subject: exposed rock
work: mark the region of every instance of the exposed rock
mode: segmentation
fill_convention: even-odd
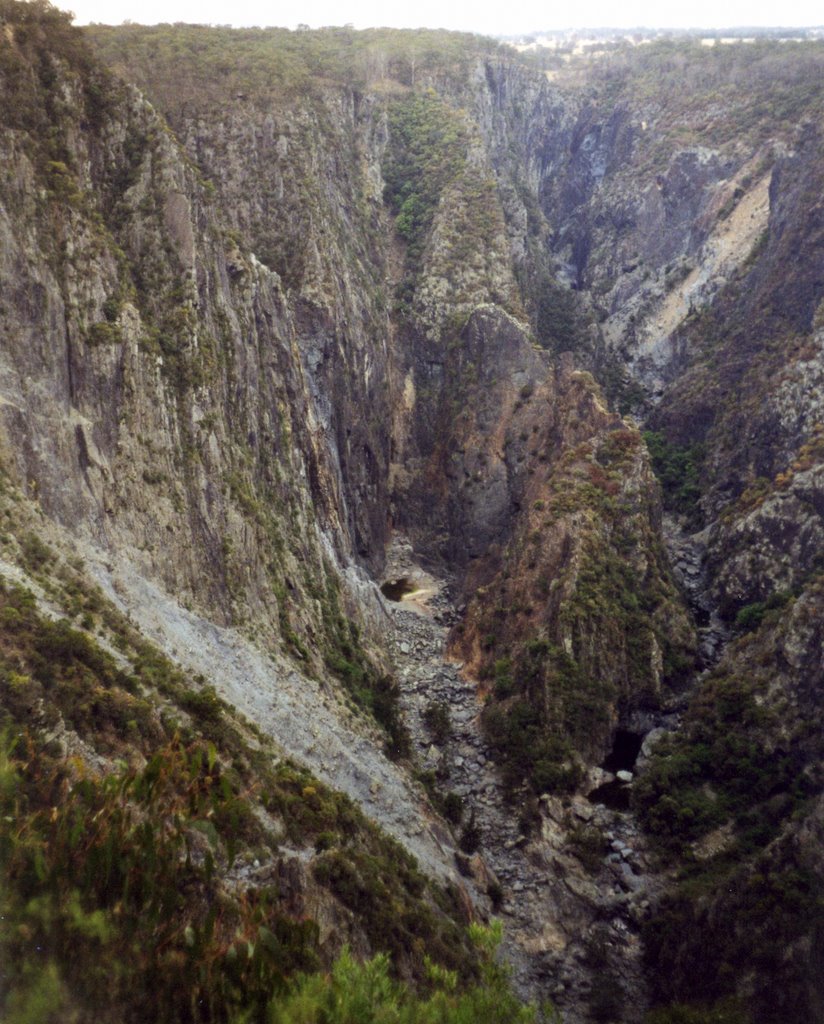
[[[480,894],[487,893],[499,901],[504,926],[504,949],[516,969],[516,980],[523,990],[552,995],[570,1022],[581,1021],[592,977],[579,964],[587,935],[604,912],[618,912],[634,930],[636,917],[623,902],[623,893],[640,891],[645,882],[628,867],[632,881],[620,871],[617,895],[586,874],[570,849],[571,837],[583,821],[601,829],[606,820],[619,821],[611,812],[600,812],[579,795],[567,803],[548,793],[540,798],[541,812],[540,835],[521,835],[513,811],[504,798],[500,778],[480,727],[478,686],[443,658],[446,630],[425,608],[408,608],[400,604],[391,607],[397,661],[412,670],[402,673],[402,702],[415,745],[426,750],[430,737],[423,713],[434,699],[446,703],[452,727],[449,739],[443,746],[436,786],[441,798],[451,791],[463,794],[463,823],[473,820],[482,838],[479,852],[470,855],[457,850],[454,857],[461,873],[474,881]],[[616,961],[616,968],[640,983],[639,945],[635,942]],[[552,953],[556,958],[552,970],[542,967],[538,953]],[[485,751],[483,763],[462,753],[468,749]],[[403,654],[403,646],[414,646],[421,652],[411,657]],[[641,1020],[632,1008],[627,1008],[626,1021]],[[616,849],[626,850],[626,839],[615,839]],[[614,775],[598,770],[597,779],[614,779]],[[462,828],[456,827],[456,844]]]
[[[499,904],[520,991],[555,997],[571,1024],[596,1015],[599,978],[630,997],[608,1019],[639,1022],[647,1006],[640,924],[657,918],[662,887],[630,810],[681,735],[705,743],[699,725],[737,700],[742,679],[755,688],[727,728],[747,766],[754,750],[779,766],[745,798],[767,817],[732,886],[680,903],[677,936],[648,951],[673,956],[653,978],[662,1000],[693,999],[687,964],[700,963],[705,938],[718,964],[739,942],[745,964],[767,964],[746,893],[768,875],[800,912],[785,925],[787,955],[759,977],[748,967],[709,978],[708,997],[739,995],[768,1019],[814,1019],[824,1001],[817,978],[817,927],[787,865],[820,887],[820,752],[809,724],[820,720],[824,377],[822,167],[817,54],[753,48],[752,105],[730,70],[692,90],[689,111],[672,98],[671,61],[655,69],[669,93],[629,51],[573,67],[555,78],[526,67],[505,50],[453,39],[460,60],[390,58],[371,37],[318,76],[315,53],[295,38],[288,69],[313,88],[289,88],[285,69],[226,90],[223,71],[187,46],[117,48],[147,31],[134,26],[88,33],[149,96],[106,77],[74,34],[50,46],[48,10],[25,8],[25,29],[13,26],[14,6],[3,12],[0,128],[0,450],[4,471],[33,501],[31,560],[48,521],[64,525],[110,597],[142,631],[363,808],[435,874],[453,881],[466,917]],[[463,824],[450,833],[404,768],[385,759],[382,734],[340,698],[368,703],[394,661],[411,738],[453,821],[463,798]],[[731,852],[746,822],[736,793],[703,762],[674,799],[692,799],[680,823],[733,813],[685,846],[699,865]],[[354,918],[317,901],[300,850],[285,854],[272,877],[297,915],[315,917],[326,950],[359,936]],[[676,457],[691,451],[691,479],[665,480],[666,518],[642,433],[613,407],[645,415]],[[74,729],[33,715],[59,752],[96,766]],[[603,770],[620,730],[644,737],[638,764]],[[436,701],[449,709],[448,735],[434,735],[423,714]],[[240,863],[233,882],[268,881],[272,864]],[[404,155],[400,116],[422,137]],[[243,35],[219,37],[248,57]],[[398,189],[392,187],[400,158],[411,160]],[[187,26],[162,29],[179,43]]]

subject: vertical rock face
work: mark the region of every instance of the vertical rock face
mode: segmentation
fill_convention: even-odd
[[[704,446],[702,510],[709,527],[708,553],[716,601],[730,616],[752,602],[766,601],[776,593],[798,591],[817,569],[821,543],[820,454],[822,337],[819,308],[823,289],[821,266],[822,229],[820,201],[820,136],[810,128],[801,138],[796,152],[779,163],[773,176],[770,216],[757,260],[728,284],[712,308],[683,326],[681,336],[691,355],[689,368],[668,390],[652,421],[679,443],[699,442]]]
[[[470,565],[467,590],[471,597],[466,619],[454,631],[454,646],[481,677],[490,680],[488,720],[505,760],[512,754],[511,777],[519,783],[524,776],[537,791],[575,784],[583,765],[604,760],[617,725],[628,723],[633,713],[663,708],[679,687],[692,656],[693,633],[670,575],[658,536],[660,525],[654,482],[640,435],[605,408],[589,374],[561,367],[551,387],[524,395],[508,429],[516,487],[512,500],[520,512],[511,528]],[[517,725],[528,706],[535,720]],[[574,767],[560,765],[582,754],[584,759]]]
[[[348,327],[347,309],[320,309],[310,296],[288,303],[280,277],[239,244],[204,182],[154,110],[135,92],[94,71],[113,98],[91,111],[82,71],[58,53],[43,55],[52,72],[47,82],[37,81],[29,62],[50,40],[33,41],[18,28],[4,44],[31,81],[27,121],[4,132],[3,306],[3,419],[9,454],[20,478],[49,514],[115,552],[121,550],[184,600],[195,601],[224,621],[256,620],[271,632],[323,630],[306,588],[326,577],[325,557],[343,564],[358,554],[375,558],[385,529],[385,442],[380,411],[387,398],[386,361],[364,352],[356,310]],[[42,122],[54,125],[48,142],[34,129]]]
[[[293,315],[293,338],[313,407],[317,443],[332,467],[317,479],[313,495],[319,506],[330,501],[338,507],[328,513],[340,521],[338,544],[373,568],[379,568],[386,536],[387,466],[394,391],[385,280],[387,255],[381,196],[374,174],[382,143],[382,120],[369,103],[346,93],[263,113],[242,101],[231,105],[227,117],[218,121],[201,117],[175,123],[194,160],[217,185],[227,221],[264,264],[280,275]],[[335,498],[330,498],[328,483],[334,483]]]
[[[701,928],[710,928],[720,959],[761,955],[743,941],[747,912],[720,892],[736,851],[745,888],[765,872],[779,890],[797,869],[802,903],[822,868],[815,854],[821,752],[802,726],[820,707],[820,557],[824,539],[822,170],[820,54],[801,49],[795,62],[768,48],[723,55],[653,49],[570,67],[552,80],[491,43],[444,34],[229,32],[188,27],[95,29],[87,34],[117,78],[61,18],[15,6],[2,16],[0,106],[0,450],[5,467],[46,514],[218,623],[240,625],[322,678],[335,674],[358,700],[374,675],[360,638],[383,666],[383,614],[375,588],[393,532],[406,535],[420,564],[449,578],[461,613],[448,642],[485,699],[484,728],[514,799],[588,791],[619,730],[636,740],[674,708],[684,715],[683,732],[646,752],[637,809],[663,855],[708,865],[703,903],[673,883],[670,903],[647,923],[653,941],[694,963]],[[688,588],[695,607],[741,634],[706,679],[694,680],[695,624],[668,568],[654,466],[698,582]],[[712,999],[740,999],[775,1016],[779,1009],[745,971],[741,981],[707,983]],[[662,956],[650,977],[661,1001],[690,1001],[689,982]],[[812,906],[785,933],[798,962],[818,949]],[[821,1003],[811,970],[792,973],[793,1013]],[[581,794],[552,812],[570,833],[589,820]],[[744,923],[727,949],[716,918],[727,913]],[[782,763],[774,785],[764,778],[771,755]],[[577,1020],[608,1012],[570,1003]],[[743,805],[742,778],[755,786],[752,808]]]

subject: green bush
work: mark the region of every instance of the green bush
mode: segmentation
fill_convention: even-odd
[[[685,447],[671,443],[662,432],[644,431],[643,436],[649,450],[654,471],[661,483],[664,507],[669,510],[686,514],[691,525],[697,528],[702,523],[699,502],[701,496],[700,473],[705,456],[705,446],[699,442]]]
[[[510,988],[508,972],[494,961],[494,951],[501,937],[500,927],[485,930],[473,925],[471,931],[483,965],[480,982],[462,990],[454,973],[430,966],[430,994],[424,996],[415,994],[407,987],[392,979],[387,958],[381,955],[361,964],[355,960],[348,949],[344,950],[328,975],[315,974],[303,977],[285,998],[276,998],[268,1005],[268,1024],[307,1024],[322,1021],[326,1024],[531,1024],[536,1021],[536,1010],[519,1002]],[[549,1019],[551,1008],[546,1006],[545,1020]]]
[[[428,703],[423,714],[423,720],[430,732],[434,741],[440,745],[445,744],[452,734],[452,726],[447,704],[442,701]]]
[[[214,753],[198,743],[188,748],[174,741],[156,752],[141,771],[125,770],[101,778],[75,778],[69,791],[64,767],[39,750],[26,738],[7,743],[0,758],[0,798],[3,802],[0,830],[0,864],[5,882],[1,908],[6,924],[0,944],[10,981],[0,1007],[4,1020],[20,1024],[26,1021],[60,1019],[91,1020],[114,1011],[121,1021],[227,1021],[230,1011],[260,1009],[288,975],[315,965],[315,925],[280,916],[263,898],[249,903],[229,898],[217,883],[216,866],[237,839],[237,815],[224,813],[236,796],[221,782]],[[31,961],[30,949],[41,950],[36,964]],[[65,797],[54,805],[54,795],[63,790]]]
[[[609,850],[609,845],[603,832],[595,826],[581,824],[572,829],[568,835],[568,841],[571,849],[588,872],[594,874],[600,869],[604,858]]]
[[[200,724],[209,723],[213,724],[220,721],[223,715],[224,703],[218,696],[213,686],[206,686],[199,691],[191,690],[182,694],[180,698],[180,706],[187,710]]]
[[[751,1024],[752,1019],[738,1001],[726,999],[711,1006],[701,1005],[674,1004],[651,1011],[645,1018],[645,1024]]]
[[[572,747],[568,739],[561,735],[546,721],[540,709],[522,697],[502,704],[489,703],[484,710],[482,720],[488,740],[501,757],[503,780],[511,797],[525,785],[534,793],[572,791],[580,780],[580,769],[574,760]]]
[[[117,325],[106,321],[91,324],[87,333],[87,338],[89,345],[94,347],[99,346],[117,344],[121,343],[123,339],[121,330]]]
[[[34,573],[42,569],[56,558],[51,548],[34,533],[27,533],[20,542],[21,553],[25,566]]]
[[[741,607],[735,617],[735,628],[742,632],[752,631],[758,628],[768,612],[780,609],[792,599],[792,595],[788,592],[777,592],[765,601],[754,602]]]

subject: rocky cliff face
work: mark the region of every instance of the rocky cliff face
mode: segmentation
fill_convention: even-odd
[[[184,599],[202,601],[224,619],[250,602],[276,610],[273,580],[278,536],[291,517],[269,515],[281,501],[298,526],[311,502],[308,490],[289,487],[276,496],[282,478],[310,478],[310,454],[292,441],[293,415],[304,421],[300,431],[311,449],[304,411],[308,400],[278,279],[240,251],[214,217],[214,204],[154,111],[136,94],[103,78],[97,88],[113,90],[113,97],[93,110],[77,68],[55,56],[49,82],[38,82],[27,61],[32,40],[18,46],[13,35],[6,45],[29,77],[28,120],[56,120],[54,137],[45,142],[25,123],[4,133],[5,206],[4,235],[4,368],[6,441],[18,476],[52,517],[115,549],[122,547]],[[60,103],[61,118],[49,117],[54,103]]]
[[[342,787],[454,888],[406,911],[419,925],[434,906],[459,917],[515,902],[489,865],[497,863],[525,896],[504,941],[528,994],[553,994],[569,1021],[642,1019],[648,994],[662,1004],[688,1002],[706,930],[727,973],[706,978],[701,992],[746,1020],[818,1012],[816,890],[822,870],[815,853],[821,753],[805,727],[818,706],[822,463],[821,54],[815,47],[712,50],[664,44],[543,74],[486,40],[427,33],[232,32],[191,27],[92,29],[87,42],[47,5],[2,8],[3,139],[0,143],[0,442],[9,484],[75,540],[112,599],[186,667],[211,676],[217,689],[330,783]],[[406,656],[376,585],[388,577],[402,589],[424,569],[447,580],[457,613],[439,611],[484,731],[479,772],[493,759],[520,828],[513,838],[461,775],[464,820],[426,776],[434,806],[453,809],[453,832],[410,781],[423,712],[400,690],[414,735],[410,746],[390,669]],[[318,849],[278,868],[291,915],[318,919],[332,952],[343,932],[363,951],[398,947],[367,893],[389,883],[357,857],[378,856],[364,839],[354,860],[337,851],[344,824],[311,832]],[[729,878],[743,891],[767,885],[791,955],[755,976],[763,918],[723,892]],[[424,628],[425,644],[407,667],[419,689],[438,647]],[[452,861],[456,845],[474,846],[479,820],[488,862]],[[378,718],[383,734],[343,711],[341,697]],[[504,842],[527,852],[522,866],[495,850]],[[8,549],[28,573],[25,535]],[[787,1002],[769,1001],[776,978],[787,978]],[[401,536],[412,546],[400,561],[386,549]],[[547,884],[536,864],[570,881]]]

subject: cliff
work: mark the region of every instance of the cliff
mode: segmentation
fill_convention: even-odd
[[[330,963],[347,940],[359,955],[388,950],[398,975],[420,984],[425,928],[438,935],[432,955],[470,987],[486,976],[485,955],[455,925],[505,908],[504,947],[523,995],[554,998],[568,1021],[641,1020],[651,999],[661,1020],[695,995],[744,1020],[816,1015],[819,860],[815,854],[821,753],[806,725],[819,707],[822,430],[821,48],[815,44],[714,47],[667,42],[578,61],[548,74],[490,40],[444,33],[235,31],[186,26],[75,29],[46,3],[2,6],[2,140],[0,144],[0,449],[7,485],[6,599],[27,626],[8,620],[4,713],[57,775],[73,756],[102,778],[129,761],[128,806],[143,807],[140,780],[161,749],[174,779],[181,753],[172,719],[183,714],[187,759],[203,750],[207,796],[215,763],[245,762],[236,791],[276,793],[249,805],[269,836],[245,835],[256,908],[268,886],[282,930],[310,917],[320,931],[295,940],[293,959],[249,960],[264,1002],[271,977]],[[520,823],[514,839],[468,784],[460,814],[428,767],[437,709],[418,719],[408,682],[427,689],[382,582],[406,588],[430,580],[436,614],[474,702],[469,745]],[[197,802],[174,843],[211,838],[231,928],[279,931],[238,899],[230,821],[213,838]],[[69,616],[74,633],[55,656],[95,694],[66,692],[42,674],[39,616]],[[230,926],[202,940],[196,902],[191,945],[226,973]],[[140,673],[150,641],[177,664],[174,689]],[[16,745],[10,756],[35,811],[47,792]],[[760,935],[779,917],[788,957],[764,959]],[[429,881],[335,789],[349,797],[416,856]],[[103,723],[75,712],[105,691],[120,710]],[[91,606],[65,590],[70,575],[103,587]],[[760,912],[726,895],[732,877],[741,892],[770,890]],[[212,732],[234,709],[251,719],[231,741]],[[79,814],[75,767],[66,775],[58,807]],[[128,687],[91,643],[97,631],[121,672],[138,674]],[[209,1012],[221,1020],[235,1005],[227,987]],[[698,965],[704,935],[711,935],[713,968]],[[70,989],[75,1012],[91,1013],[91,997]],[[301,759],[320,781],[281,761],[285,754]],[[98,905],[77,881],[84,915]],[[73,738],[53,748],[55,721]],[[14,673],[36,680],[25,700]],[[29,606],[9,580],[34,588]]]

